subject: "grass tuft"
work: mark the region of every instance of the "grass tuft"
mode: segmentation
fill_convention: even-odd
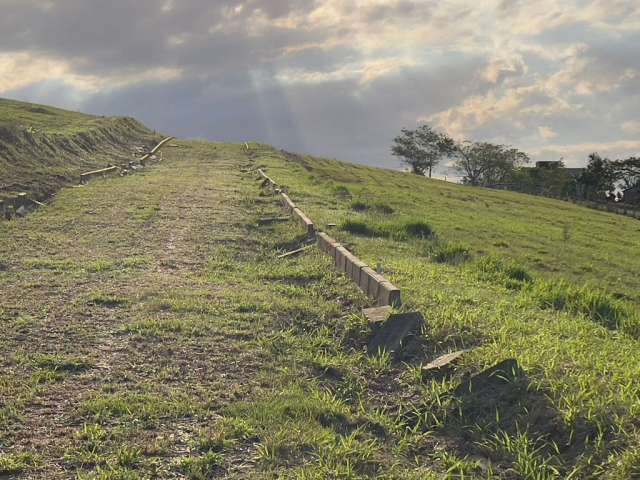
[[[47,354],[41,354],[43,355],[38,355],[33,358],[33,362],[37,367],[57,372],[78,372],[83,371],[91,367],[89,363],[77,357],[69,357],[61,355]]]
[[[10,475],[19,474],[26,471],[36,464],[36,459],[31,453],[5,453],[0,455],[0,475]]]
[[[434,232],[431,226],[427,223],[421,220],[412,220],[401,222],[381,222],[371,219],[367,222],[360,220],[346,219],[340,225],[340,229],[347,232],[355,235],[393,239],[397,241],[403,241],[412,238],[427,238],[433,236]]]
[[[635,337],[640,335],[640,318],[636,310],[631,306],[607,293],[598,290],[588,285],[577,287],[562,279],[558,280],[544,280],[540,279],[535,282],[530,283],[522,293],[524,298],[541,308],[548,308],[578,314],[582,314],[599,324],[611,329],[618,329]]]
[[[503,259],[492,255],[480,257],[475,264],[475,268],[478,275],[481,280],[503,285],[508,288],[514,289],[518,289],[522,288],[524,284],[532,282],[533,278],[523,266],[512,260]]]
[[[468,261],[471,257],[470,248],[468,245],[461,243],[452,243],[439,241],[427,246],[428,253],[432,260],[437,263],[443,263],[456,264]]]
[[[180,465],[180,469],[188,479],[195,480],[206,480],[212,478],[217,470],[222,466],[224,458],[220,452],[210,451],[203,455],[195,457],[188,457],[181,460]]]
[[[394,213],[394,209],[388,205],[383,203],[377,203],[360,200],[353,200],[350,205],[352,210],[359,212],[366,212],[368,211],[377,213],[383,215],[390,215]]]

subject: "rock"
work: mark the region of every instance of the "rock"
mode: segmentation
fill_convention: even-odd
[[[379,328],[367,346],[369,354],[375,354],[383,350],[391,353],[397,352],[406,336],[420,328],[424,322],[423,316],[418,311],[398,314],[391,314],[383,324]]]
[[[363,313],[370,323],[375,324],[380,324],[386,321],[392,312],[392,308],[389,306],[382,306],[380,307],[375,307],[363,309]]]
[[[436,377],[442,377],[451,373],[455,364],[467,350],[461,350],[459,351],[451,352],[440,356],[426,365],[422,367],[422,374],[423,378]]]
[[[454,395],[459,397],[467,395],[472,395],[477,397],[484,396],[488,396],[495,397],[497,393],[503,390],[511,384],[517,377],[522,376],[523,373],[515,359],[506,359],[491,367],[475,375],[471,376],[462,382],[454,391]]]
[[[28,211],[25,207],[26,206],[22,205],[15,211],[16,215],[20,217],[24,217],[27,215]]]

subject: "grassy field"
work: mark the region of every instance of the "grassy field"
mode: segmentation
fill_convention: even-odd
[[[182,141],[165,152],[165,161],[132,176],[94,181],[84,188],[64,189],[50,205],[23,219],[0,223],[0,317],[4,334],[0,342],[0,477],[107,479],[169,478],[416,479],[500,478],[505,479],[602,478],[623,480],[640,476],[638,308],[637,221],[535,197],[463,187],[392,172],[284,154],[256,144],[247,153],[236,145]],[[403,292],[405,308],[420,310],[427,321],[421,334],[410,337],[398,355],[367,356],[365,347],[372,331],[360,311],[371,302],[332,268],[329,258],[314,248],[295,258],[277,259],[277,254],[301,243],[305,233],[292,221],[261,226],[259,218],[282,215],[278,199],[261,190],[253,169],[263,165],[313,220],[347,245],[368,263],[379,266]],[[470,376],[506,359],[515,359],[509,381],[468,392],[458,387]],[[421,367],[438,355],[459,349],[468,350],[451,376],[437,378],[425,375]],[[607,234],[618,231],[620,241],[609,242]]]
[[[47,106],[0,99],[0,199],[9,198],[23,191],[38,200],[46,200],[61,187],[77,183],[80,173],[118,163],[125,163],[134,159],[137,147],[148,147],[161,138],[136,121],[129,118],[99,117],[63,110]]]
[[[489,189],[469,187],[402,173],[339,162],[294,155],[285,156],[267,147],[255,146],[263,152],[259,163],[271,167],[272,176],[288,187],[302,203],[310,216],[322,227],[329,223],[364,222],[374,229],[388,223],[427,222],[441,239],[465,248],[475,257],[489,254],[516,260],[543,278],[562,278],[578,284],[590,284],[615,296],[635,302],[640,301],[640,257],[630,253],[640,249],[640,223],[635,219],[594,210],[547,198]],[[398,248],[394,242],[382,242],[361,237],[349,237],[360,246],[379,244],[381,258]],[[363,237],[371,237],[371,231]]]

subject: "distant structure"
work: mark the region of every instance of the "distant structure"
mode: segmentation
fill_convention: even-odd
[[[585,168],[578,168],[564,167],[564,163],[560,160],[555,161],[537,161],[534,168],[543,169],[550,169],[554,168],[561,169],[573,178],[577,178],[584,172]]]
[[[640,203],[640,185],[637,185],[623,190],[623,203],[635,204]]]

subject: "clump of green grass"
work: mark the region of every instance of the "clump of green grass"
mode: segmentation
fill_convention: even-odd
[[[72,270],[75,266],[74,262],[70,260],[41,259],[30,259],[25,261],[26,266],[31,268],[36,269],[50,270],[58,272]]]
[[[360,235],[364,236],[377,237],[384,236],[382,231],[375,226],[371,226],[366,223],[362,221],[347,219],[341,223],[340,228],[342,230],[355,235]]]
[[[90,272],[95,273],[99,273],[105,271],[111,270],[116,266],[116,262],[108,259],[98,259],[87,264],[86,269]]]
[[[533,278],[523,266],[512,260],[503,259],[492,255],[479,258],[475,265],[475,269],[481,280],[488,281],[495,283],[501,284],[508,288],[515,289],[520,289],[524,284],[532,282]]]
[[[115,308],[120,307],[125,305],[129,302],[126,298],[114,295],[101,292],[96,292],[91,295],[89,299],[89,303],[98,306],[109,308]]]
[[[432,260],[437,263],[441,263],[458,264],[467,261],[471,258],[470,247],[467,245],[462,243],[456,242],[451,243],[442,241],[438,241],[428,246],[428,253]]]
[[[349,190],[346,186],[341,184],[338,184],[333,187],[333,193],[338,196],[343,197],[349,197],[351,196],[351,192]]]
[[[513,436],[503,431],[499,431],[491,436],[485,445],[492,450],[498,451],[510,458],[514,469],[523,478],[539,480],[549,480],[559,478],[560,472],[557,465],[553,465],[558,461],[552,456],[544,453],[545,443],[543,439],[534,439],[531,435],[526,432],[517,432]]]
[[[374,421],[353,416],[347,403],[331,391],[314,388],[307,390],[293,384],[281,392],[257,402],[236,405],[228,409],[225,413],[245,420],[254,427],[260,443],[257,447],[257,457],[265,468],[296,468],[304,465],[302,473],[313,478],[369,478],[380,473],[382,466],[383,445],[377,439],[382,426]],[[291,434],[292,430],[296,432],[295,441]]]
[[[223,465],[224,458],[221,452],[210,451],[201,456],[183,458],[180,464],[180,469],[188,479],[195,480],[206,480],[213,477],[216,471]]]
[[[58,372],[79,372],[87,369],[91,367],[89,363],[78,357],[72,357],[56,354],[42,354],[34,357],[33,360],[34,365],[40,368]]]
[[[431,226],[427,223],[423,221],[410,221],[401,225],[401,229],[405,231],[408,236],[413,237],[423,237],[423,238],[431,236],[434,232]]]
[[[587,285],[579,287],[571,284],[564,279],[556,280],[544,280],[540,279],[535,282],[531,283],[522,292],[524,298],[541,308],[547,308],[579,314],[583,314],[592,320],[610,329],[619,329],[637,337],[640,333],[640,319],[636,311],[630,306],[608,294]]]
[[[359,212],[363,212],[370,211],[384,215],[389,215],[394,213],[394,209],[388,205],[383,203],[370,202],[361,200],[353,200],[350,205],[352,210]]]
[[[120,329],[124,333],[137,334],[143,336],[156,337],[160,337],[168,333],[180,333],[186,330],[193,330],[193,325],[187,323],[181,320],[175,319],[171,319],[151,318],[132,322],[125,325]]]
[[[30,453],[5,453],[0,455],[0,476],[9,475],[20,474],[36,464],[36,458]]]
[[[401,222],[378,222],[372,219],[368,222],[360,220],[347,219],[340,224],[340,229],[355,235],[393,239],[399,241],[407,240],[411,238],[427,238],[433,236],[434,232],[431,226],[427,223],[421,220],[412,220]]]
[[[100,423],[109,419],[123,417],[151,422],[162,417],[176,418],[190,415],[193,411],[194,407],[184,394],[172,393],[163,396],[140,393],[119,392],[121,393],[100,393],[96,394],[82,405],[80,412],[85,415],[91,415],[96,422]]]

